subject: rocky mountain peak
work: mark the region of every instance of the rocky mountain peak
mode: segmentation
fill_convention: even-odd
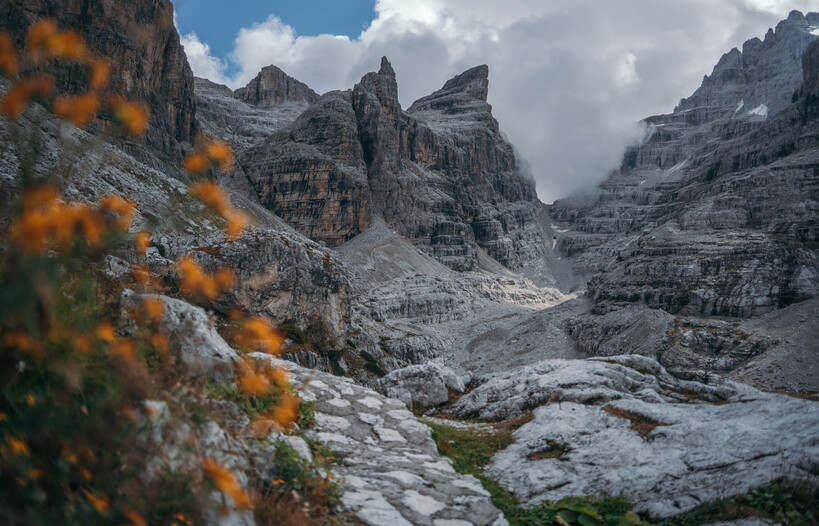
[[[770,29],[763,40],[753,38],[744,43],[741,50],[735,48],[722,56],[710,75],[704,77],[701,86],[691,97],[681,100],[673,114],[678,115],[687,112],[686,121],[693,124],[700,124],[720,119],[747,116],[762,120],[779,112],[790,104],[793,93],[802,81],[801,58],[809,43],[818,38],[811,32],[819,23],[819,13],[809,13],[805,15],[798,11],[792,11],[787,19],[778,23],[775,29]]]
[[[488,66],[484,64],[472,68],[458,75],[447,81],[441,91],[457,91],[465,93],[485,102],[488,96],[488,82],[489,70]]]
[[[276,106],[285,102],[306,102],[313,103],[319,100],[319,95],[305,84],[288,75],[275,65],[270,65],[263,68],[258,75],[243,88],[236,90],[235,94],[240,100],[257,106],[266,107]]]
[[[378,74],[381,75],[386,75],[395,78],[395,72],[386,56],[382,56],[380,68]]]
[[[491,106],[487,102],[489,81],[488,79],[489,69],[487,65],[481,65],[472,68],[454,77],[445,83],[441,89],[429,95],[418,100],[407,110],[409,114],[425,120],[436,120],[440,117],[449,120],[455,118],[460,121],[479,122],[495,131],[499,129],[497,123],[491,113]]]

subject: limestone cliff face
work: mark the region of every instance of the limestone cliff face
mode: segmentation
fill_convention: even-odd
[[[599,198],[584,203],[568,200],[554,204],[551,216],[570,225],[572,231],[561,235],[557,246],[574,259],[579,270],[603,273],[592,281],[590,290],[604,311],[611,305],[640,302],[675,313],[706,316],[754,316],[819,294],[819,273],[815,261],[817,190],[819,186],[814,170],[817,126],[812,108],[811,87],[816,84],[813,62],[815,51],[804,53],[815,37],[808,29],[819,22],[819,15],[794,12],[763,40],[746,41],[743,54],[736,50],[726,54],[692,97],[683,100],[672,114],[648,118],[648,140],[626,153],[622,168],[601,185]]]
[[[194,89],[194,79],[173,23],[173,7],[169,0],[149,0],[137,2],[117,2],[110,0],[77,0],[56,2],[45,0],[4,0],[0,5],[0,30],[9,31],[19,44],[23,45],[27,28],[39,18],[52,17],[62,26],[80,31],[94,52],[111,60],[111,88],[114,92],[148,103],[151,111],[150,128],[146,139],[148,144],[171,161],[181,160],[181,143],[191,141],[196,132]],[[59,80],[64,87],[70,89],[79,85],[79,71],[70,70],[61,72]]]
[[[238,99],[253,105],[264,107],[275,106],[285,102],[299,102],[303,101],[311,103],[316,102],[320,97],[305,84],[289,76],[278,67],[271,65],[263,68],[260,72],[246,87],[236,90],[235,94]]]
[[[521,175],[511,146],[504,139],[486,101],[488,90],[488,68],[481,65],[451,79],[441,90],[416,102],[405,113],[400,106],[395,72],[385,57],[378,72],[367,73],[351,91],[324,95],[287,130],[248,150],[239,160],[263,203],[307,236],[336,246],[364,231],[375,217],[382,217],[393,228],[450,268],[461,270],[474,269],[481,249],[509,268],[520,269],[542,265],[546,237],[538,222],[540,210],[532,181]]]
[[[674,369],[728,371],[779,342],[746,334],[737,324],[716,320],[712,317],[751,318],[819,296],[819,125],[816,94],[819,75],[819,43],[811,32],[819,23],[819,14],[793,12],[761,41],[755,38],[724,56],[692,97],[683,100],[672,114],[647,118],[647,140],[627,152],[621,168],[600,185],[596,197],[556,201],[549,214],[567,229],[558,235],[557,248],[574,262],[576,270],[593,276],[588,287],[596,315],[577,319],[569,327],[588,351],[596,354],[602,340],[632,329],[634,313],[645,306],[672,314],[663,322],[671,325],[656,348],[663,364]]]
[[[240,164],[248,175],[260,202],[308,237],[334,245],[340,244],[367,228],[370,222],[370,192],[367,182],[365,165],[349,92],[332,92],[325,95],[296,119],[287,130],[275,134],[242,154]]]

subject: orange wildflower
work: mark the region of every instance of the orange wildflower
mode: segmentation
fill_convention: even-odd
[[[8,438],[7,441],[13,453],[28,456],[30,452],[28,446],[24,440],[17,438]]]
[[[238,343],[243,346],[251,348],[259,346],[266,352],[270,354],[281,354],[282,346],[285,338],[278,332],[263,318],[256,317],[248,320],[243,325],[243,330],[238,339]]]
[[[238,384],[244,393],[251,396],[260,396],[266,394],[270,387],[270,382],[266,376],[255,371],[246,361],[241,361],[239,367],[239,373]]]
[[[33,468],[29,470],[28,474],[29,478],[33,480],[37,480],[41,478],[44,474],[44,471],[40,469],[36,468]]]
[[[109,506],[108,501],[103,497],[98,497],[86,489],[82,491],[95,510],[99,513],[105,513]]]
[[[149,340],[152,345],[162,354],[167,354],[168,350],[168,340],[164,335],[160,334],[152,334]]]
[[[212,180],[206,180],[194,184],[190,189],[191,193],[206,205],[222,217],[230,207],[229,200],[225,192],[218,183]]]
[[[123,340],[114,344],[110,351],[112,355],[120,358],[127,363],[132,364],[136,362],[135,345],[131,340]]]
[[[32,61],[37,62],[45,59],[50,56],[50,41],[57,35],[58,31],[56,23],[53,19],[42,19],[32,25],[29,29],[27,37],[28,53]]]
[[[249,223],[249,217],[244,213],[235,209],[231,209],[224,214],[224,218],[227,222],[226,232],[229,239],[234,240],[239,237]]]
[[[233,474],[214,460],[210,458],[206,458],[203,463],[203,467],[206,475],[222,493],[230,496],[236,506],[240,508],[251,509],[253,505],[251,498],[241,487]]]
[[[137,512],[133,510],[129,510],[125,512],[126,518],[131,521],[131,526],[148,526],[148,524],[142,516],[142,515]]]
[[[146,252],[150,245],[151,239],[151,233],[145,230],[135,233],[135,242],[137,253],[144,256]]]
[[[96,335],[98,339],[104,342],[108,343],[112,343],[116,338],[115,332],[113,326],[108,323],[103,323],[97,327],[96,331]]]
[[[133,421],[137,421],[137,415],[135,411],[132,407],[126,406],[120,410],[120,415],[128,420]]]
[[[117,96],[112,98],[110,103],[115,121],[125,132],[134,137],[142,136],[146,132],[149,122],[149,113],[146,107],[139,103],[133,102]]]
[[[268,371],[268,379],[272,382],[277,384],[281,386],[289,385],[289,376],[286,370],[276,367],[272,368]]]
[[[200,175],[205,173],[209,167],[209,163],[207,158],[203,153],[194,152],[187,155],[183,163],[183,168],[187,171],[191,173]]]
[[[50,39],[49,44],[49,51],[52,57],[61,59],[72,60],[77,60],[82,58],[87,52],[84,40],[80,34],[73,30],[64,30],[59,32]]]
[[[97,91],[103,88],[109,80],[110,70],[110,64],[107,60],[100,58],[96,58],[89,64],[89,84],[91,89]]]
[[[160,320],[165,309],[165,305],[164,301],[157,297],[150,297],[148,298],[144,298],[143,303],[143,308],[148,319],[155,322]]]
[[[95,93],[86,93],[79,95],[58,97],[55,101],[53,107],[55,114],[64,119],[70,122],[79,128],[86,128],[97,113],[99,106],[99,100]]]
[[[286,391],[283,394],[283,398],[279,405],[275,408],[269,416],[274,421],[283,428],[287,428],[293,425],[298,419],[298,411],[301,400],[297,397]]]
[[[85,335],[76,335],[72,340],[73,345],[76,350],[83,354],[88,354],[91,350],[91,344],[89,338]]]
[[[127,230],[131,225],[136,214],[136,208],[133,203],[117,195],[106,195],[101,201],[99,205],[100,209],[104,211],[111,211],[116,213],[119,217],[115,224],[123,230]]]
[[[0,72],[10,77],[16,76],[19,69],[18,60],[15,51],[15,47],[9,34],[5,33],[0,34]]]
[[[0,102],[0,112],[8,118],[12,120],[17,120],[24,112],[30,101],[34,97],[48,97],[54,92],[55,86],[55,82],[53,77],[48,75],[36,75],[19,81],[12,86]]]
[[[83,38],[76,31],[70,30],[60,31],[53,19],[43,19],[30,26],[27,41],[29,58],[36,63],[55,58],[71,60],[76,60],[85,56],[87,52]]]
[[[20,332],[11,332],[3,336],[3,345],[7,347],[16,348],[29,352],[35,350],[37,346],[26,333]]]
[[[1,412],[0,413],[0,422],[6,421],[7,419],[7,415],[5,413]]]
[[[222,171],[228,171],[232,169],[233,165],[233,152],[231,147],[227,143],[220,141],[214,141],[205,146],[205,154],[209,160],[219,166]]]
[[[210,275],[203,270],[191,256],[186,256],[179,261],[178,266],[179,272],[181,279],[181,288],[183,293],[190,295],[198,295],[212,301],[223,291],[228,289],[232,286],[235,275],[233,271],[229,269],[221,269],[214,275]]]

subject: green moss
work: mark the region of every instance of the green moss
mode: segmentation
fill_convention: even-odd
[[[710,523],[748,518],[758,518],[767,519],[789,526],[805,526],[819,524],[819,488],[815,484],[803,483],[792,483],[785,481],[778,481],[756,489],[747,494],[702,504],[688,512],[660,522],[661,526],[697,526]]]
[[[386,376],[386,373],[375,358],[371,354],[366,351],[360,350],[359,354],[365,361],[364,365],[365,369],[379,377],[383,377]]]
[[[515,497],[496,482],[482,474],[482,468],[489,463],[494,454],[510,445],[513,441],[510,426],[499,425],[495,427],[461,429],[424,421],[432,430],[432,435],[440,453],[450,458],[456,471],[476,476],[490,494],[493,504],[504,513],[511,526],[532,526],[560,524],[556,516],[560,515],[560,520],[571,525],[594,526],[637,526],[643,524],[639,517],[631,511],[632,504],[624,497],[610,497],[602,499],[579,497],[566,498],[554,503],[547,501],[539,505],[527,509],[520,506]]]
[[[204,393],[207,397],[230,401],[234,403],[239,407],[252,419],[260,415],[268,414],[279,405],[282,395],[282,389],[277,385],[272,383],[266,395],[260,396],[253,396],[245,394],[236,384],[226,385],[218,385],[206,380],[202,388]]]

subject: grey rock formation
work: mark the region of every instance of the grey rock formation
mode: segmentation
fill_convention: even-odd
[[[724,380],[713,374],[709,379],[709,383],[681,380],[670,374],[656,360],[638,355],[620,355],[604,359],[600,358],[585,360],[545,360],[533,365],[516,368],[494,374],[477,377],[472,381],[480,385],[461,398],[448,409],[451,413],[462,418],[478,418],[501,421],[550,402],[571,402],[590,405],[623,399],[630,400],[635,399],[650,403],[688,402],[692,400],[706,400],[713,403],[730,401],[757,392],[753,387]]]
[[[110,0],[93,0],[85,2],[55,2],[47,0],[11,0],[0,3],[0,31],[9,31],[21,50],[24,46],[27,27],[36,20],[47,17],[54,18],[63,27],[70,27],[80,32],[93,52],[111,61],[111,91],[145,103],[150,107],[150,125],[146,140],[156,154],[175,162],[180,161],[185,145],[193,140],[197,131],[195,116],[194,79],[183,48],[173,23],[173,6],[169,0],[152,0],[144,2],[117,2]],[[86,88],[85,72],[80,68],[63,68],[58,76],[59,85],[69,91],[75,92]]]
[[[382,217],[386,223],[450,268],[466,271],[477,267],[478,247],[508,268],[524,269],[541,284],[554,281],[544,262],[545,234],[540,224],[541,209],[534,190],[534,183],[521,174],[511,146],[504,139],[486,101],[489,74],[486,66],[476,67],[449,81],[442,90],[422,99],[405,112],[400,108],[395,72],[385,57],[378,72],[367,73],[351,92],[326,93],[286,131],[273,136],[239,157],[241,167],[249,176],[262,203],[311,238],[337,246],[367,229],[374,217]]]
[[[139,325],[133,314],[143,312],[143,302],[148,299],[161,301],[164,306],[160,322],[169,340],[169,347],[173,352],[176,362],[180,366],[183,373],[194,378],[203,377],[222,384],[232,382],[234,375],[234,369],[239,359],[238,354],[230,348],[217,332],[212,321],[203,309],[191,305],[183,301],[160,295],[149,295],[139,294],[127,289],[123,292],[120,302],[122,313],[122,318],[134,327]]]
[[[816,139],[815,98],[818,50],[812,30],[819,22],[819,14],[794,12],[762,41],[754,39],[725,55],[692,97],[682,100],[672,114],[646,118],[646,140],[626,153],[622,167],[600,186],[598,195],[555,202],[549,215],[561,225],[555,248],[574,262],[576,271],[592,276],[588,293],[595,303],[593,316],[578,317],[569,328],[587,351],[607,353],[601,334],[621,333],[622,321],[636,312],[629,306],[644,305],[673,315],[656,314],[658,330],[665,322],[700,333],[681,339],[679,330],[667,329],[655,337],[664,349],[677,345],[697,347],[699,356],[667,357],[663,364],[681,370],[731,370],[771,346],[765,337],[730,334],[734,324],[704,319],[715,317],[747,318],[762,315],[819,295],[819,272],[815,242],[819,228],[817,194],[819,183],[814,167],[819,161]],[[606,314],[624,308],[632,314]]]
[[[819,422],[819,406],[814,402],[783,396],[761,394],[724,405],[661,403],[622,399],[600,407],[567,402],[540,407],[534,411],[534,420],[515,432],[516,443],[495,456],[487,473],[528,503],[574,495],[626,495],[636,504],[636,510],[657,518],[666,517],[690,510],[701,503],[748,491],[782,477],[798,481],[810,479],[819,462],[819,450],[814,444]],[[648,419],[657,423],[657,427],[644,436],[632,428],[630,419]],[[567,452],[559,458],[536,459],[537,453],[549,450],[554,443]]]
[[[287,102],[305,102],[312,103],[318,100],[319,96],[305,84],[291,77],[274,65],[270,65],[263,68],[256,77],[249,82],[246,86],[235,91],[235,95],[238,99],[250,104],[263,107],[275,106]]]
[[[449,394],[448,389],[461,394],[465,388],[464,383],[452,369],[434,362],[430,362],[422,365],[414,365],[393,371],[378,381],[377,388],[387,396],[401,400],[410,408],[413,402],[429,408],[437,406],[448,401]]]
[[[240,155],[240,165],[249,177],[259,201],[306,236],[337,246],[367,228],[370,222],[369,204],[371,199],[363,156],[349,92],[332,92],[325,95],[306,111],[286,130],[271,137]]]
[[[452,408],[457,415],[502,420],[534,407],[534,420],[514,432],[515,443],[496,454],[486,472],[528,505],[572,495],[625,495],[635,502],[637,509],[656,517],[665,517],[686,511],[700,503],[747,491],[781,477],[797,480],[810,479],[819,462],[815,438],[819,425],[819,405],[812,401],[764,393],[744,385],[711,378],[711,384],[683,381],[672,376],[655,361],[645,357],[624,355],[602,360],[576,361],[553,360],[476,380],[485,382],[459,400]]]

